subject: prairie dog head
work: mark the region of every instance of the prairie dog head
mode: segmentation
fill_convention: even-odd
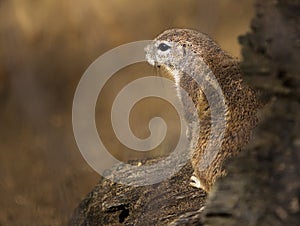
[[[181,78],[183,74],[191,75],[195,75],[195,69],[202,70],[207,68],[204,64],[203,57],[203,53],[207,52],[207,47],[213,43],[211,39],[206,35],[202,33],[193,30],[185,29],[171,29],[165,31],[154,39],[145,49],[146,53],[146,59],[148,62],[150,64],[157,67],[161,67],[165,70],[169,71],[178,86]]]

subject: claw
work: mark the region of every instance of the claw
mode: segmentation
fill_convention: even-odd
[[[193,176],[191,176],[190,181],[191,179],[190,185],[197,188],[202,188],[200,181],[197,177]]]

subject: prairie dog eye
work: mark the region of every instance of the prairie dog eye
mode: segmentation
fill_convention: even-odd
[[[160,43],[158,47],[159,50],[164,51],[165,51],[171,48],[170,46],[164,43]]]

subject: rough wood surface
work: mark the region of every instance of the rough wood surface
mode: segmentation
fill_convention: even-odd
[[[75,212],[70,224],[73,225],[164,225],[168,224],[175,219],[179,217],[182,221],[191,216],[186,214],[197,214],[197,211],[203,207],[206,195],[202,190],[194,188],[189,185],[189,177],[193,172],[190,164],[187,164],[173,177],[160,183],[151,186],[135,187],[113,183],[107,179],[102,179],[94,189],[88,195],[79,206]],[[117,173],[125,178],[132,172],[128,171],[128,167],[124,164],[118,166],[112,170],[112,174]],[[135,175],[137,179],[144,180],[139,177],[137,172]],[[149,160],[149,165],[154,160]]]
[[[214,192],[209,196],[203,219],[205,225],[299,225],[300,221],[300,119],[300,110],[299,43],[300,39],[299,28],[299,1],[283,1],[259,0],[256,5],[256,16],[252,23],[252,32],[239,38],[243,48],[244,61],[242,66],[250,83],[260,90],[267,104],[261,113],[261,122],[256,131],[255,136],[250,146],[237,158],[227,163],[228,176],[219,180]]]
[[[244,60],[242,66],[249,83],[261,91],[266,106],[261,113],[261,124],[256,130],[254,139],[247,149],[238,157],[227,162],[228,175],[219,180],[208,198],[205,193],[189,186],[189,178],[192,172],[190,164],[186,165],[173,177],[156,185],[140,187],[132,187],[115,184],[106,179],[102,179],[80,204],[75,211],[70,223],[72,225],[254,225],[299,225],[300,219],[300,90],[299,70],[300,66],[299,46],[300,40],[299,34],[300,28],[299,22],[300,8],[299,0],[257,0],[256,7],[256,14],[251,26],[252,31],[240,38],[243,49]],[[123,173],[126,177],[129,173],[125,165],[119,165],[111,173]],[[202,209],[207,201],[207,206]]]

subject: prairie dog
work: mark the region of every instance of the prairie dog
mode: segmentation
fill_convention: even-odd
[[[256,112],[259,105],[254,91],[243,82],[240,69],[237,60],[224,51],[207,35],[197,31],[186,29],[171,29],[165,31],[154,39],[153,43],[146,47],[146,59],[150,64],[168,72],[175,82],[178,97],[183,105],[185,118],[188,124],[188,133],[191,137],[190,141],[193,152],[191,162],[194,169],[194,173],[191,177],[191,185],[202,189],[209,193],[212,186],[218,177],[224,175],[223,163],[228,157],[236,155],[248,141],[250,137],[251,131],[255,126],[257,122]],[[210,102],[209,98],[213,97],[217,86],[221,88],[225,106],[223,114],[218,117],[213,117],[212,109],[220,107],[222,105],[220,101]],[[194,106],[197,110],[196,114],[199,119],[200,124],[195,125],[192,119],[196,112],[191,112],[182,93],[180,87],[186,91],[193,102]],[[217,136],[211,135],[213,122],[217,125],[215,128],[220,131],[222,138],[221,142],[217,140]],[[198,79],[204,79],[208,84],[205,89],[197,83]],[[218,123],[225,119],[225,128],[218,127]],[[213,144],[210,152],[206,152],[209,142]],[[207,160],[210,153],[216,153],[212,159]],[[207,95],[208,89],[211,94]]]

